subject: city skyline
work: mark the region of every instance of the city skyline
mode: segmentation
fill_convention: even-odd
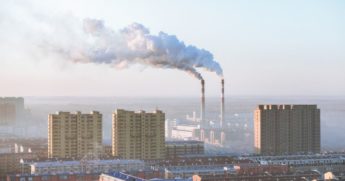
[[[0,181],[123,181],[127,180],[154,181],[202,181],[253,180],[345,180],[345,142],[344,125],[345,109],[345,51],[345,1],[337,0],[281,0],[263,0],[259,1],[227,0],[212,1],[208,0],[171,1],[165,0],[75,0],[71,1],[65,0],[10,0],[1,2],[0,13]]]
[[[219,1],[218,3],[193,1],[175,3],[163,1],[150,1],[145,3],[137,1],[130,6],[123,1],[117,1],[110,4],[99,2],[87,1],[70,3],[66,1],[59,3],[51,1],[46,2],[32,1],[26,2],[12,1],[3,3],[1,10],[0,27],[4,30],[0,37],[0,52],[3,56],[0,62],[0,80],[3,86],[1,92],[3,96],[138,96],[166,97],[199,95],[200,82],[183,72],[167,69],[157,69],[136,65],[124,70],[117,70],[108,65],[80,64],[73,64],[65,60],[58,59],[48,53],[37,52],[37,45],[33,44],[47,29],[42,28],[41,20],[49,20],[51,26],[58,32],[68,32],[68,25],[75,20],[80,21],[86,18],[93,18],[103,20],[105,24],[115,30],[125,27],[134,22],[142,23],[155,35],[162,31],[175,36],[187,45],[193,45],[203,49],[209,50],[224,69],[225,87],[225,95],[270,95],[274,96],[287,95],[301,95],[344,96],[345,86],[343,82],[345,75],[342,69],[344,65],[342,49],[345,45],[343,32],[345,28],[341,21],[345,14],[342,10],[345,5],[342,1],[307,1],[303,2],[295,1],[287,1],[279,2],[269,1],[252,3],[241,1]],[[217,97],[220,93],[220,79],[213,73],[209,73],[201,70],[206,82],[206,96]],[[60,34],[54,38],[67,38],[72,35]],[[156,13],[165,15],[156,17]],[[61,24],[66,26],[59,30]]]

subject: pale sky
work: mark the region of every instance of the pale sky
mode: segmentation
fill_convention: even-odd
[[[345,96],[345,1],[339,0],[259,0],[255,1],[235,0],[176,0],[172,1],[166,0],[93,0],[64,0],[54,1],[50,0],[14,1],[1,1],[0,15],[0,96],[156,96],[160,97],[171,96],[199,96],[200,85],[198,80],[181,71],[168,69],[157,69],[134,66],[124,70],[118,70],[108,65],[82,64],[74,64],[45,52],[38,51],[36,42],[46,32],[54,30],[59,34],[48,39],[71,38],[78,35],[69,34],[69,29],[73,27],[73,22],[87,18],[102,19],[108,27],[118,30],[134,22],[144,24],[154,35],[162,31],[176,36],[188,45],[193,45],[210,51],[223,68],[226,85],[226,95],[304,95]],[[220,92],[220,80],[215,74],[200,70],[206,81],[206,96],[218,96]],[[41,21],[48,22],[50,28],[41,25]]]

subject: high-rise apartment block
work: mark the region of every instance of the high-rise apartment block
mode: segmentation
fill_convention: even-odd
[[[147,113],[143,111],[137,112],[118,109],[113,113],[112,134],[112,152],[113,156],[118,156],[127,159],[163,159],[165,156],[165,131],[164,127],[165,123],[165,113],[159,110],[151,113]]]
[[[73,113],[67,112],[59,112],[56,114],[50,114],[48,120],[48,158],[81,158],[89,154],[99,154],[102,148],[102,115],[98,112],[94,111],[89,114],[83,114],[80,112]]]
[[[256,109],[254,115],[254,129],[255,149],[258,154],[267,155],[291,154],[298,153],[316,153],[320,152],[320,109],[318,109],[316,105],[259,105]]]

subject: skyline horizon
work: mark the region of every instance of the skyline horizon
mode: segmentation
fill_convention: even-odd
[[[117,96],[113,95],[45,95],[41,96],[33,95],[1,95],[0,97],[10,97],[37,98],[66,98],[70,97],[79,98],[159,98],[189,98],[193,99],[195,98],[199,99],[200,97],[201,96],[191,95],[179,95],[181,96],[174,95],[160,96],[162,95],[157,96],[143,95],[125,95],[121,96],[121,95]],[[345,98],[345,95],[276,95],[278,94],[269,95],[261,94],[263,95],[235,94],[230,95],[225,93],[225,97],[234,98],[269,98],[276,99],[283,98],[281,99],[293,98],[291,99],[298,98],[303,98],[307,99],[318,98]],[[221,98],[219,97],[221,96],[212,95],[208,96],[206,96],[206,98],[217,99]]]

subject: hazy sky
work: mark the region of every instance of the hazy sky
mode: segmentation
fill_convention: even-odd
[[[62,39],[73,40],[77,35],[71,31],[78,22],[86,18],[100,19],[116,31],[134,22],[140,23],[149,28],[152,34],[157,34],[162,31],[176,36],[188,45],[193,45],[210,51],[223,68],[226,85],[226,95],[324,95],[328,96],[345,95],[345,1],[322,0],[288,0],[284,1],[270,0],[247,1],[243,0],[220,0],[216,1],[208,0],[156,0],[118,1],[100,0],[88,1],[84,0],[34,1],[1,1],[0,15],[0,96],[191,96],[199,96],[200,85],[198,80],[181,71],[168,69],[155,69],[136,65],[124,70],[119,70],[109,65],[75,64],[44,51],[42,42],[57,41]],[[201,70],[206,81],[206,92],[208,96],[218,96],[220,92],[220,81],[216,74]]]

